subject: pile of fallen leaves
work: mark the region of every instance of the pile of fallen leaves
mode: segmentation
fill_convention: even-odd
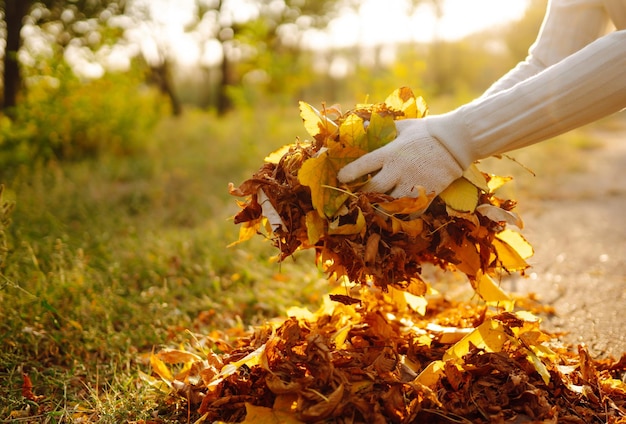
[[[287,319],[273,321],[232,338],[224,331],[196,337],[192,348],[162,350],[149,357],[154,374],[142,376],[151,384],[174,393],[173,402],[185,401],[188,408],[200,417],[196,422],[295,423],[564,423],[626,423],[626,355],[619,360],[594,361],[582,346],[575,351],[541,330],[538,316],[519,307],[523,303],[501,290],[494,277],[514,271],[524,272],[533,249],[518,231],[523,223],[513,211],[516,202],[499,198],[494,192],[509,179],[483,173],[474,165],[438,197],[415,186],[415,197],[394,198],[382,193],[366,193],[358,190],[368,179],[343,186],[335,175],[346,164],[396,138],[395,120],[421,118],[428,112],[425,103],[404,87],[394,92],[383,103],[359,105],[344,114],[337,105],[320,111],[305,103],[300,103],[300,113],[312,141],[298,141],[270,155],[259,170],[237,188],[230,186],[231,194],[245,198],[234,222],[241,225],[239,242],[263,233],[279,250],[281,261],[301,249],[314,249],[330,280],[341,283],[316,313],[296,307],[287,311]],[[426,263],[465,274],[482,300],[455,302],[437,293],[422,278],[422,266]]]
[[[553,338],[540,330],[540,319],[528,312],[499,312],[472,304],[450,302],[437,295],[422,303],[411,294],[390,288],[387,293],[377,290],[361,289],[358,304],[346,305],[328,299],[316,313],[294,307],[286,320],[269,323],[229,342],[216,335],[197,339],[195,350],[162,350],[150,358],[158,378],[145,376],[153,385],[164,384],[188,402],[189,408],[201,416],[196,422],[284,423],[479,423],[626,423],[626,384],[622,379],[626,370],[626,355],[619,361],[594,361],[582,346],[577,352],[552,346]]]
[[[245,198],[234,220],[236,224],[241,224],[239,241],[247,240],[257,234],[264,233],[280,251],[279,259],[284,259],[300,249],[315,249],[317,260],[331,276],[346,277],[353,282],[374,284],[384,289],[389,285],[420,295],[426,291],[426,285],[421,278],[422,264],[429,263],[462,271],[478,290],[483,276],[506,272],[523,271],[527,266],[524,259],[532,254],[532,248],[516,230],[521,226],[521,219],[512,211],[516,202],[498,198],[494,192],[510,179],[484,173],[474,165],[440,195],[435,197],[417,185],[413,197],[394,198],[386,194],[358,191],[367,179],[349,184],[340,184],[337,179],[339,169],[355,159],[382,146],[396,138],[395,120],[423,118],[427,112],[427,105],[408,88],[395,90],[383,103],[362,104],[345,113],[336,105],[319,111],[304,102],[300,102],[300,113],[305,127],[312,139],[285,146],[267,157],[262,167],[250,178],[236,188],[231,184],[230,193]]]

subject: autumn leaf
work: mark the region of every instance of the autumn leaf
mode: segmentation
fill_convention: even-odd
[[[500,188],[508,182],[512,180],[512,177],[507,177],[494,175],[490,175],[487,183],[489,188],[489,192],[493,193],[494,192]]]
[[[490,188],[486,177],[478,168],[475,164],[470,164],[470,166],[464,171],[462,176],[470,182],[475,186],[485,192],[490,192]]]
[[[429,262],[439,267],[455,269],[474,280],[478,274],[495,274],[498,270],[521,271],[528,265],[516,251],[520,244],[495,235],[508,226],[522,227],[522,221],[512,210],[517,202],[498,198],[493,193],[506,179],[484,173],[473,163],[463,174],[438,196],[426,195],[422,187],[416,187],[419,196],[395,199],[383,193],[363,193],[358,191],[367,178],[346,185],[338,183],[337,174],[342,167],[359,157],[392,141],[397,135],[395,120],[422,117],[428,112],[422,98],[416,97],[410,89],[403,87],[393,92],[383,103],[361,104],[343,114],[339,106],[324,107],[321,112],[305,102],[300,102],[300,112],[305,128],[315,140],[293,143],[269,155],[261,169],[237,188],[230,188],[231,195],[248,196],[234,222],[241,224],[239,241],[246,240],[258,233],[266,235],[281,252],[280,259],[285,259],[301,248],[315,248],[315,259],[328,274],[347,278],[355,283],[373,284],[384,289],[391,285],[407,289],[406,282],[420,278],[423,263]]]
[[[337,124],[323,115],[315,108],[306,102],[300,101],[299,103],[300,115],[303,121],[306,131],[319,142],[323,142],[326,138],[333,139],[338,130]]]
[[[174,378],[170,370],[167,366],[164,361],[162,361],[156,354],[150,354],[150,364],[153,371],[164,381],[169,384],[174,380]]]
[[[301,184],[309,187],[311,191],[311,201],[313,206],[317,211],[321,217],[333,217],[337,211],[349,196],[349,194],[334,188],[338,185],[337,174],[343,163],[343,160],[337,158],[331,157],[329,150],[325,150],[315,157],[310,158],[303,163],[298,173],[298,178]]]
[[[493,241],[494,246],[497,254],[498,260],[506,271],[521,271],[529,267],[525,260],[533,255],[533,248],[520,233],[506,229],[504,231],[497,233]]]
[[[449,207],[457,211],[473,213],[478,204],[479,194],[479,189],[463,176],[449,185],[439,196]]]
[[[389,115],[383,115],[375,112],[372,113],[370,121],[366,131],[367,139],[367,152],[373,151],[385,145],[396,138],[397,132],[394,121],[393,116]]]
[[[426,209],[430,204],[433,198],[433,195],[428,195],[423,187],[419,186],[417,188],[419,195],[415,197],[402,197],[389,201],[376,203],[376,205],[389,214],[400,214],[404,215],[419,214],[426,210]]]
[[[468,353],[473,346],[491,352],[500,352],[506,342],[509,338],[505,327],[501,322],[492,319],[488,319],[454,345],[447,350],[443,356],[443,360],[452,359],[460,359]]]
[[[411,237],[416,237],[420,235],[423,231],[424,227],[424,221],[418,218],[410,220],[405,220],[399,219],[395,217],[391,217],[392,230],[392,234],[404,233]]]
[[[416,97],[411,89],[407,87],[402,87],[395,90],[385,99],[384,104],[390,109],[402,112],[405,119],[422,118],[427,114],[428,108],[423,98],[421,97]]]
[[[303,424],[303,422],[297,419],[293,412],[279,409],[260,406],[256,406],[247,402],[245,403],[246,415],[245,420],[241,422],[244,424]],[[277,399],[282,397],[279,396]]]
[[[367,137],[363,119],[357,115],[349,115],[341,124],[339,128],[339,142],[345,146],[352,146],[358,148],[357,152],[360,151],[361,155],[367,152]]]
[[[513,225],[521,229],[522,229],[524,225],[522,220],[519,215],[513,212],[505,210],[499,207],[489,204],[482,204],[476,207],[476,211],[481,215],[486,217],[491,220],[499,223],[501,222],[506,224]]]
[[[339,218],[334,220],[330,222],[328,230],[328,235],[344,235],[361,234],[364,232],[366,225],[365,217],[360,209],[358,209],[358,213],[356,221],[354,224],[339,224]]]
[[[505,310],[513,310],[514,302],[512,299],[489,275],[480,273],[475,280],[475,289],[479,296],[488,303],[497,305],[505,308]]]
[[[326,222],[320,215],[317,211],[311,211],[306,214],[305,218],[307,233],[307,237],[308,241],[311,246],[315,245],[320,239],[325,232],[325,228]]]

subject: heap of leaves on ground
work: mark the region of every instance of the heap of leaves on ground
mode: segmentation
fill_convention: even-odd
[[[174,405],[184,401],[197,418],[195,422],[287,423],[458,423],[626,423],[626,383],[621,379],[626,371],[626,355],[619,360],[594,361],[582,345],[577,352],[561,346],[540,329],[540,320],[531,312],[497,310],[475,303],[453,302],[440,295],[429,295],[427,299],[389,287],[387,292],[361,287],[358,293],[352,293],[360,302],[349,305],[327,299],[316,313],[298,307],[288,310],[288,319],[269,322],[244,335],[229,339],[226,331],[217,331],[207,336],[197,336],[192,346],[163,350],[152,355],[151,363],[156,376],[144,376],[151,383],[175,394],[171,399]]]
[[[284,259],[300,249],[315,249],[317,260],[330,276],[347,277],[349,281],[375,285],[385,289],[390,285],[417,295],[425,294],[426,286],[421,277],[422,266],[426,263],[458,270],[466,275],[482,296],[481,284],[493,286],[487,279],[501,271],[509,272],[522,271],[528,266],[524,259],[532,254],[532,248],[515,229],[521,226],[521,219],[512,211],[516,202],[498,198],[494,192],[509,179],[483,173],[474,164],[456,181],[437,197],[417,186],[413,197],[394,198],[386,194],[358,191],[367,179],[346,185],[338,183],[337,176],[339,169],[351,161],[392,141],[396,136],[395,120],[423,118],[427,113],[427,107],[423,99],[405,87],[394,91],[383,103],[361,104],[343,114],[339,105],[318,110],[300,101],[300,113],[307,131],[313,139],[288,145],[268,156],[260,169],[238,187],[230,186],[231,194],[245,198],[234,221],[241,224],[239,242],[263,232],[280,251],[279,260]]]
[[[304,248],[314,248],[329,274],[329,287],[336,287],[317,312],[291,307],[285,319],[277,319],[230,338],[228,328],[193,337],[191,346],[160,350],[149,357],[154,374],[144,380],[173,394],[171,401],[178,406],[182,400],[198,422],[291,423],[516,423],[520,422],[565,423],[626,423],[626,355],[619,360],[595,361],[582,345],[575,351],[541,330],[538,316],[521,308],[528,299],[513,299],[491,278],[501,272],[523,271],[532,249],[520,235],[506,226],[522,227],[520,219],[511,212],[514,202],[497,198],[493,192],[507,179],[480,172],[475,166],[436,199],[419,190],[417,197],[394,199],[384,194],[358,192],[359,186],[339,186],[335,176],[341,166],[395,138],[395,119],[420,118],[427,112],[424,103],[407,89],[397,90],[383,104],[361,105],[343,115],[337,106],[319,112],[301,102],[301,115],[313,141],[295,143],[270,156],[260,170],[238,188],[231,187],[231,194],[247,197],[235,222],[242,224],[240,241],[263,231],[279,250],[281,260]],[[466,274],[482,301],[455,302],[436,292],[420,278],[421,267],[425,262]]]

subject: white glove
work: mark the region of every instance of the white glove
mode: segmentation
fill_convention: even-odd
[[[439,194],[451,183],[462,175],[463,170],[457,161],[445,147],[436,139],[431,136],[426,127],[426,122],[429,118],[400,120],[395,123],[399,134],[396,139],[384,146],[359,158],[342,168],[338,174],[339,181],[346,183],[370,173],[378,172],[362,189],[363,191],[387,193],[395,197],[415,196],[419,194],[416,186],[423,186],[427,193]]]

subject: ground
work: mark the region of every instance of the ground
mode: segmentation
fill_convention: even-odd
[[[601,141],[599,146],[585,150],[585,167],[577,172],[556,172],[552,184],[553,190],[547,191],[523,205],[525,226],[524,233],[536,249],[530,263],[529,278],[508,281],[509,289],[524,293],[535,292],[543,303],[553,305],[557,315],[545,319],[545,329],[567,332],[559,338],[568,343],[587,345],[592,355],[598,357],[612,356],[619,357],[626,352],[626,231],[626,179],[623,173],[626,169],[626,120],[622,116],[617,127],[594,129],[594,137]],[[560,157],[552,157],[554,168],[561,166]]]

